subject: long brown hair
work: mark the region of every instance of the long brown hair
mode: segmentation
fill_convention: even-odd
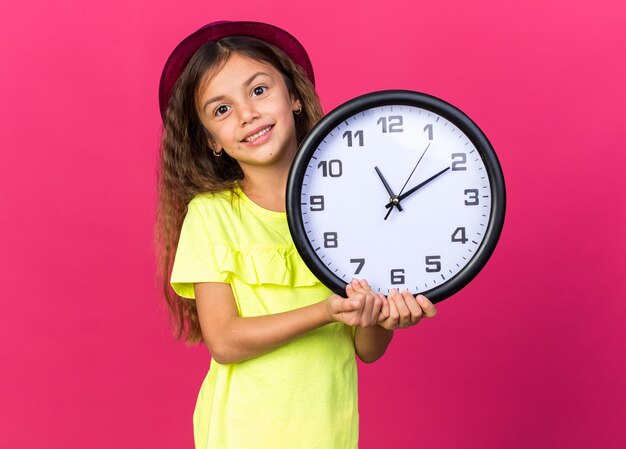
[[[195,301],[176,294],[171,287],[169,281],[182,225],[190,201],[198,194],[232,190],[243,177],[243,172],[236,161],[223,152],[220,158],[213,157],[208,146],[211,136],[199,119],[197,108],[198,91],[207,73],[220,69],[232,54],[237,53],[270,64],[282,74],[290,94],[299,99],[302,105],[302,113],[295,117],[297,142],[300,142],[323,115],[322,108],[314,87],[303,70],[279,49],[258,39],[240,36],[233,36],[205,44],[196,52],[175,84],[164,119],[158,177],[158,197],[155,239],[165,297],[169,311],[170,321],[176,338],[195,343],[203,341]]]

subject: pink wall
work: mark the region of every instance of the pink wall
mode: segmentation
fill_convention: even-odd
[[[417,2],[410,0],[366,2],[315,1],[300,8],[287,1],[183,1],[43,2],[35,1],[10,2],[0,14],[1,56],[0,84],[2,153],[0,163],[1,267],[6,289],[0,316],[0,446],[8,448],[188,448],[192,446],[191,416],[197,390],[209,362],[205,351],[173,342],[155,280],[151,237],[155,198],[155,172],[160,123],[157,102],[157,83],[164,60],[182,37],[210,20],[237,19],[269,21],[297,35],[309,51],[316,70],[320,93],[328,110],[356,95],[379,89],[404,88],[427,92],[458,105],[484,129],[499,154],[508,186],[508,214],[500,244],[483,272],[463,291],[440,305],[437,319],[398,334],[387,356],[374,365],[361,367],[362,448],[621,448],[626,446],[626,363],[625,188],[626,10],[621,1],[505,2],[497,0]]]

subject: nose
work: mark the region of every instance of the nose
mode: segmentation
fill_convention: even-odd
[[[250,100],[247,100],[240,105],[240,122],[241,126],[250,123],[259,117],[259,113],[256,108],[254,102]]]

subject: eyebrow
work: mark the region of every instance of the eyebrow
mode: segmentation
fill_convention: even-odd
[[[244,86],[249,86],[257,77],[262,76],[264,75],[269,77],[270,75],[264,72],[256,72],[243,83]],[[224,99],[225,97],[224,95],[220,95],[215,97],[211,98],[204,103],[202,110],[205,111],[207,106],[212,103],[220,101]]]

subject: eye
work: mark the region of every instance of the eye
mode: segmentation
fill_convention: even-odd
[[[254,88],[252,92],[253,94],[253,96],[259,96],[266,92],[268,88],[267,86],[258,86]]]
[[[229,107],[225,105],[221,105],[216,108],[214,113],[216,117],[217,116],[220,116],[228,112],[229,108]]]

